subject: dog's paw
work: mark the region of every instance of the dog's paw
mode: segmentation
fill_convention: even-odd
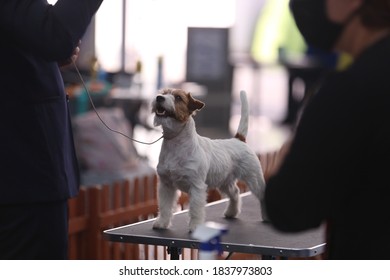
[[[153,228],[156,229],[166,229],[170,226],[170,222],[169,221],[165,221],[161,219],[157,218],[155,222],[153,224]]]
[[[268,217],[268,216],[265,209],[264,203],[262,203],[261,206],[261,214],[263,222],[269,222],[270,220]]]
[[[190,233],[194,232],[197,227],[201,224],[203,223],[199,221],[194,222],[196,221],[191,221],[189,224],[189,231]]]
[[[240,212],[240,209],[235,205],[229,205],[225,211],[224,214],[225,217],[229,219],[237,217]]]
[[[189,233],[191,233],[195,231],[195,229],[199,226],[197,225],[190,225],[189,228]]]

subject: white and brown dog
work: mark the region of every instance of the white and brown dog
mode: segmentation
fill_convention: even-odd
[[[239,190],[235,181],[240,180],[246,183],[252,193],[259,199],[261,206],[265,187],[265,183],[262,170],[258,158],[245,142],[248,129],[248,102],[245,92],[241,92],[241,117],[238,129],[234,138],[213,140],[197,134],[193,117],[195,113],[204,107],[204,103],[193,98],[190,94],[178,89],[163,89],[152,103],[152,110],[155,114],[154,121],[155,126],[162,126],[164,139],[162,145],[157,170],[159,177],[158,197],[159,201],[159,214],[153,225],[154,228],[164,229],[169,228],[178,197],[177,189],[189,193],[189,230],[192,231],[205,220],[205,207],[208,188],[217,188],[230,199],[224,214],[226,218],[235,218],[239,213],[241,208]],[[265,218],[263,209],[263,221]]]

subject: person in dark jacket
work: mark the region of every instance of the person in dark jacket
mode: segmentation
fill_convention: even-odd
[[[326,225],[327,259],[388,259],[390,249],[388,220],[390,220],[390,185],[387,177],[390,167],[390,0],[290,0],[290,7],[298,27],[308,44],[328,51],[332,50],[347,53],[353,57],[353,62],[346,69],[333,73],[325,80],[306,106],[288,149],[278,169],[268,181],[265,196],[266,210],[273,226],[282,231],[295,232]]]
[[[1,58],[0,77],[0,157],[1,161],[0,190],[0,259],[67,259],[67,236],[68,232],[67,199],[78,195],[79,181],[78,165],[76,159],[66,93],[58,65],[77,54],[78,43],[103,0],[58,0],[55,5],[51,5],[45,0],[1,0],[0,5],[0,32],[2,40],[0,47]]]

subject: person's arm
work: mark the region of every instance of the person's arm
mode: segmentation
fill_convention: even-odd
[[[65,60],[58,61],[58,66],[61,67],[66,67],[70,65],[77,60],[78,56],[79,56],[80,48],[81,41],[79,41],[79,45],[75,48],[70,58],[69,58]]]
[[[259,157],[265,181],[268,182],[268,179],[278,172],[279,169],[284,160],[284,159],[288,152],[291,144],[292,138],[286,141],[278,150],[267,152],[259,155]]]
[[[27,49],[34,54],[50,61],[61,61],[69,58],[77,47],[78,43],[103,0],[60,0],[54,5],[49,5],[46,0],[2,0],[0,3],[0,31],[9,38],[12,38],[12,43],[16,43],[19,47]]]
[[[330,86],[312,100],[311,104],[306,108],[290,146],[289,150],[278,171],[268,179],[265,195],[265,202],[268,216],[272,224],[280,230],[289,231],[298,231],[319,226],[326,218],[334,214],[333,210],[337,208],[343,193],[343,181],[348,177],[344,175],[345,169],[357,155],[353,153],[356,149],[354,140],[357,136],[353,127],[358,124],[352,103],[352,96],[343,93],[347,90],[354,91],[350,88],[340,89],[336,92],[335,87]]]

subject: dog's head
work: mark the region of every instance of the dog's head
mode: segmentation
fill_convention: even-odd
[[[163,123],[163,120],[167,119],[171,119],[181,123],[187,122],[188,118],[204,107],[204,103],[192,97],[191,94],[184,91],[180,89],[174,89],[168,88],[160,91],[152,103],[152,112],[155,113],[155,125],[159,125]]]

